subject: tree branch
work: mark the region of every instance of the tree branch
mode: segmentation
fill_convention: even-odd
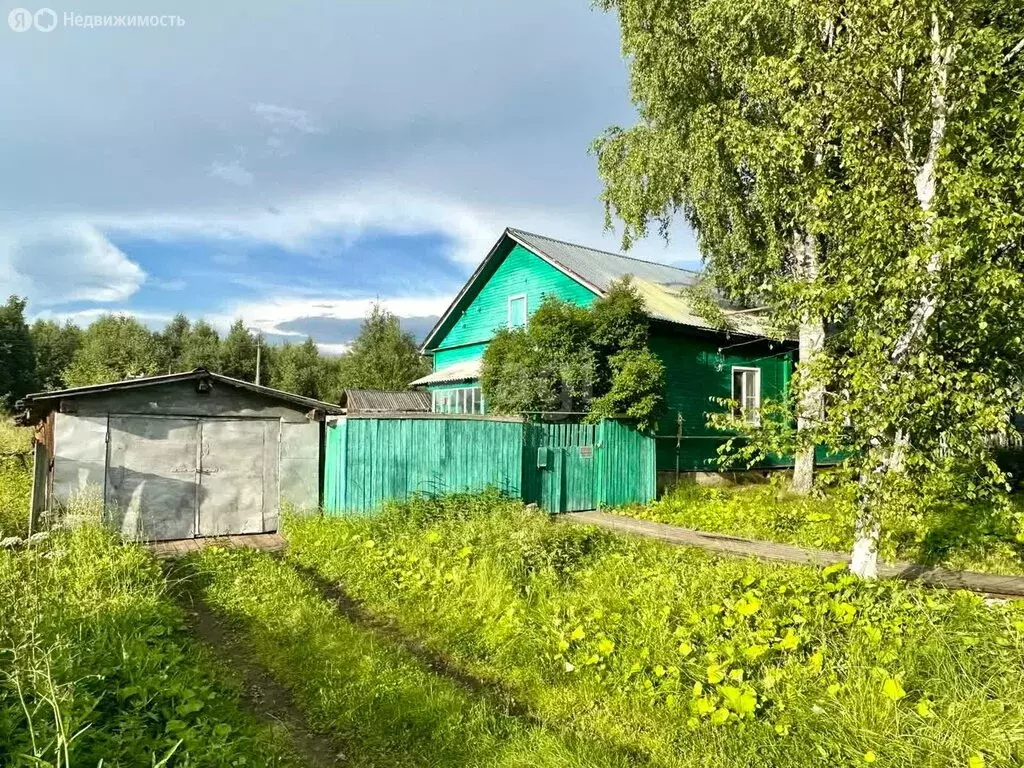
[[[1008,65],[1024,48],[1024,37],[1004,56],[1003,63]]]

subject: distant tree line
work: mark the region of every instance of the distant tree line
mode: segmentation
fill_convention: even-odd
[[[0,410],[11,410],[18,399],[31,392],[60,389],[202,368],[247,381],[256,381],[258,337],[238,318],[223,337],[207,322],[178,314],[160,331],[152,331],[134,317],[125,315],[102,315],[84,329],[73,323],[39,319],[30,325],[25,321],[26,300],[12,295],[0,309]],[[398,317],[376,304],[363,322],[361,331],[348,352],[339,356],[323,355],[311,337],[300,343],[263,344],[260,356],[260,382],[270,387],[335,403],[344,388],[406,389],[409,382],[429,372],[429,364],[420,354],[412,334],[402,331]]]

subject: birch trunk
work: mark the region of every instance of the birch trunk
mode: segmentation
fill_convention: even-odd
[[[804,312],[799,329],[799,397],[797,405],[797,425],[798,437],[816,426],[823,415],[824,389],[811,375],[811,366],[824,346],[825,331],[823,319]],[[801,448],[796,452],[791,490],[799,495],[806,495],[812,490],[815,476],[815,446],[812,440],[809,445]],[[818,275],[819,257],[815,237],[808,235],[794,235],[794,245],[798,272],[802,280],[809,282],[816,280]]]
[[[923,214],[923,242],[926,247],[931,245],[935,214],[932,210],[936,189],[936,165],[946,129],[948,107],[946,99],[949,64],[953,49],[943,46],[938,15],[933,12],[930,32],[932,85],[930,102],[931,124],[927,151],[924,160],[918,165],[914,159],[909,127],[904,130],[904,147],[909,167],[915,170],[914,180],[917,202]],[[897,367],[907,359],[925,337],[927,325],[937,306],[937,288],[942,268],[942,252],[934,245],[926,266],[927,276],[924,289],[913,310],[907,328],[894,345],[891,360]],[[861,474],[862,491],[856,524],[851,571],[865,578],[875,578],[877,574],[877,548],[880,531],[880,523],[872,489],[875,485],[868,475]],[[890,445],[871,473],[882,475],[902,471],[904,455],[910,443],[910,435],[901,429],[896,429]]]

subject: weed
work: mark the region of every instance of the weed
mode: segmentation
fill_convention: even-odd
[[[186,636],[181,608],[167,596],[165,580],[157,562],[140,546],[125,544],[95,524],[83,524],[73,530],[56,531],[45,545],[18,552],[0,552],[0,751],[7,766],[120,766],[161,765],[217,766],[276,765],[285,758],[274,737],[240,711],[236,696],[218,673],[211,657]]]
[[[1024,615],[1014,606],[991,606],[967,593],[929,592],[897,582],[864,583],[838,567],[827,571],[711,557],[703,552],[596,534],[580,541],[547,516],[502,502],[491,513],[445,515],[440,502],[433,511],[403,525],[398,506],[384,518],[294,520],[289,527],[290,556],[339,582],[371,610],[391,617],[438,652],[507,686],[544,718],[576,733],[599,733],[614,748],[664,766],[716,765],[771,766],[861,765],[870,752],[880,765],[933,766],[964,765],[981,755],[988,765],[1016,765],[1024,756]]]

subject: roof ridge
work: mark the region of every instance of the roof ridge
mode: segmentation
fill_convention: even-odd
[[[599,253],[641,263],[678,270],[695,275],[703,274],[700,271],[674,265],[639,258],[615,252],[597,248],[556,238],[546,235],[531,232],[521,229],[513,227],[508,227],[509,232],[552,241],[561,244],[593,251]]]

